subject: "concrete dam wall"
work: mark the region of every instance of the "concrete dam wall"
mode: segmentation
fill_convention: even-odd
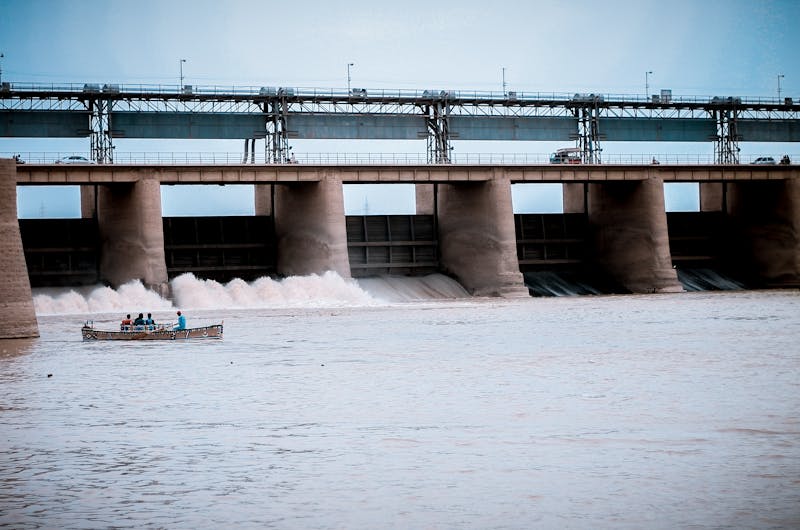
[[[40,286],[53,281],[53,259],[67,260],[67,277],[76,282],[96,280],[117,286],[136,278],[163,295],[168,291],[168,280],[183,271],[223,281],[229,277],[286,276],[334,271],[344,277],[384,274],[423,274],[436,271],[451,275],[475,296],[528,296],[525,273],[550,268],[575,267],[599,271],[629,293],[682,291],[674,265],[705,259],[734,265],[764,286],[800,286],[800,188],[796,170],[740,174],[719,172],[721,182],[707,181],[701,187],[702,212],[694,217],[665,213],[661,169],[563,168],[474,168],[439,166],[423,168],[286,168],[200,168],[26,167],[3,161],[2,205],[6,269],[13,274],[0,287],[3,302],[22,316],[19,324],[3,328],[0,337],[37,333],[30,298],[31,281]],[[256,216],[245,218],[162,218],[160,183],[248,181],[256,185]],[[16,221],[15,185],[80,184],[85,191],[82,210],[88,218],[68,223],[65,236],[49,242],[33,221]],[[342,185],[346,182],[383,182],[389,181],[417,183],[418,216],[344,216]],[[511,200],[511,182],[542,181],[564,182],[564,215],[554,216],[514,215]],[[709,244],[701,256],[690,242],[701,235]],[[702,168],[695,173],[710,178],[710,169]],[[695,169],[682,174],[691,181]],[[675,168],[664,170],[675,179]]]

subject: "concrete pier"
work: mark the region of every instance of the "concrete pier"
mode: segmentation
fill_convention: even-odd
[[[415,210],[417,215],[433,215],[435,212],[435,199],[434,184],[415,184]]]
[[[563,213],[567,214],[576,213],[586,213],[586,188],[587,184],[581,182],[579,183],[568,183],[562,184],[562,199]]]
[[[594,237],[595,260],[608,274],[626,288],[635,293],[679,292],[683,291],[671,262],[666,212],[664,208],[663,180],[653,177],[646,180],[597,184],[590,182],[588,196],[588,211],[590,227]]]
[[[501,296],[505,297],[528,296],[523,277],[519,269],[516,248],[516,239],[509,178],[498,176],[491,180],[457,184],[439,184],[438,196],[439,239],[441,251],[441,263],[446,272],[453,274],[468,291],[477,296]]]
[[[96,209],[97,203],[95,186],[89,185],[80,186],[80,198],[81,218],[86,219],[90,219],[96,217]]]
[[[103,185],[98,186],[97,208],[98,226],[101,242],[100,277],[115,287],[137,278],[148,288],[164,296],[168,295],[169,288],[165,256],[159,180],[148,177],[150,172],[142,169],[142,178],[135,183]]]
[[[705,183],[699,183],[699,193],[700,211],[705,212],[717,212],[725,210],[725,183],[721,182],[707,182]]]
[[[745,269],[761,283],[769,287],[800,287],[800,179],[783,180],[728,184],[728,196],[729,214],[736,232],[732,258],[743,265]]]
[[[350,268],[348,255],[346,225],[342,184],[341,179],[336,176],[328,176],[317,182],[302,182],[277,186],[275,190],[275,228],[278,241],[277,262],[277,272],[283,276],[297,275],[320,274],[330,270],[346,278],[350,278]]]
[[[16,165],[13,159],[0,159],[0,269],[4,275],[0,287],[0,338],[22,338],[39,336],[38,325],[34,309],[30,284],[20,232],[17,214]]]
[[[254,187],[254,212],[256,216],[268,216],[272,215],[272,190],[273,186],[268,184],[256,184]]]

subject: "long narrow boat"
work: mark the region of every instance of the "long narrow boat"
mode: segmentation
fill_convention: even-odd
[[[125,326],[125,330],[103,330],[95,328],[93,322],[87,321],[82,328],[82,336],[84,341],[95,340],[174,340],[201,339],[223,339],[223,323],[200,327],[174,330],[170,327],[136,326]]]

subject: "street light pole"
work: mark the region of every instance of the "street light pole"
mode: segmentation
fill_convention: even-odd
[[[4,54],[0,52],[0,82],[2,82],[2,59],[4,58]]]
[[[777,77],[777,91],[778,99],[780,102],[781,94],[781,79],[784,78],[784,74],[778,74]]]
[[[351,79],[350,68],[355,65],[353,64],[355,63],[347,63],[347,86],[348,96],[351,92]]]
[[[186,59],[180,59],[179,63],[180,71],[180,80],[179,89],[183,87],[183,82],[184,78],[183,73],[183,65],[186,61]]]
[[[503,96],[505,97],[507,93],[506,88],[506,83],[505,74],[506,68],[504,67],[502,67],[502,82]]]
[[[654,73],[651,71],[646,71],[645,74],[646,79],[645,88],[645,98],[646,100],[649,96],[649,75],[651,75]]]

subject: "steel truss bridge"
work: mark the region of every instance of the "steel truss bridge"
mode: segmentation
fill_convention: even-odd
[[[98,163],[114,163],[114,138],[179,139],[244,139],[246,161],[255,162],[255,139],[265,139],[265,160],[270,163],[289,162],[289,139],[352,139],[427,140],[427,163],[451,163],[452,140],[547,141],[576,141],[584,163],[601,163],[602,143],[618,141],[714,142],[716,163],[739,163],[739,142],[800,142],[800,102],[795,98],[673,97],[664,90],[661,95],[552,94],[513,92],[498,93],[444,90],[326,89],[275,87],[216,87],[76,84],[62,85],[19,83],[1,83],[0,88],[0,137],[90,138],[92,159]]]

